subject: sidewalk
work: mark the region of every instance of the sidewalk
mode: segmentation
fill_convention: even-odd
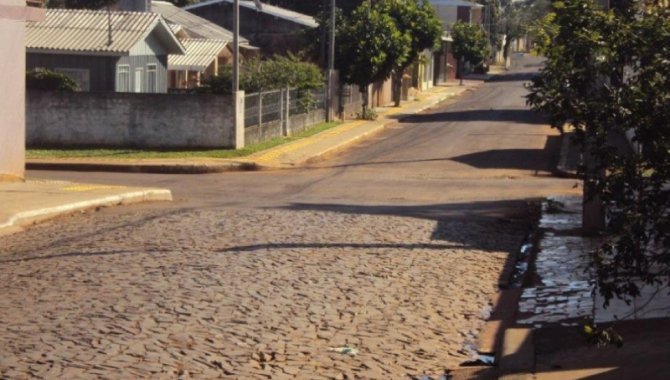
[[[25,227],[50,218],[75,212],[101,207],[150,201],[168,201],[172,199],[170,190],[165,189],[141,188],[73,183],[62,181],[28,180],[24,182],[0,182],[0,236],[20,231]]]
[[[599,240],[581,235],[581,197],[551,197],[543,205],[533,275],[522,291],[516,317],[516,325],[505,332],[500,368],[504,379],[574,379],[581,378],[604,379],[665,379],[670,368],[670,347],[666,343],[670,336],[670,299],[667,286],[643,287],[640,295],[629,304],[614,298],[608,307],[603,306],[604,301],[596,288],[595,273],[590,265],[591,251],[597,248]],[[582,328],[587,324],[600,327],[616,324],[615,330],[624,338],[623,348],[610,347],[598,348],[587,344]]]
[[[386,127],[405,117],[418,113],[448,99],[457,97],[482,85],[482,80],[466,80],[463,86],[459,86],[457,82],[441,85],[420,93],[416,100],[404,102],[400,107],[385,107],[377,109],[380,117],[374,121],[357,120],[347,121],[341,125],[308,138],[293,141],[246,157],[233,159],[199,158],[177,159],[129,159],[95,158],[27,159],[26,169],[41,170],[67,170],[100,171],[187,174],[220,173],[219,172],[287,168],[296,166],[343,149],[356,141],[381,131]]]

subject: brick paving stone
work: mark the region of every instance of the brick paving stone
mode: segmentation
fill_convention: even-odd
[[[0,258],[0,375],[12,378],[29,377],[34,368],[40,375],[65,378],[100,377],[204,378],[217,375],[226,378],[315,378],[319,375],[400,378],[410,375],[439,374],[467,359],[463,346],[474,341],[483,324],[482,310],[486,310],[509,252],[514,252],[524,233],[522,224],[472,221],[441,221],[380,215],[359,215],[330,212],[274,210],[203,210],[174,212],[146,211],[122,216],[91,213],[60,223],[43,224],[18,235],[3,237]],[[331,347],[350,346],[360,350],[355,357],[333,353]]]

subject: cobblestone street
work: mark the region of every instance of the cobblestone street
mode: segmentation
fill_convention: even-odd
[[[554,177],[561,137],[526,107],[524,84],[537,68],[537,57],[522,57],[508,74],[460,97],[403,119],[372,136],[355,140],[348,149],[292,169],[203,175],[51,171],[29,171],[29,177],[87,183],[170,189],[174,202],[115,207],[61,218],[1,238],[0,254],[0,378],[109,379],[161,378],[290,379],[440,379],[445,372],[473,359],[485,334],[480,334],[500,293],[498,285],[508,280],[535,213],[533,203],[551,194],[568,195],[581,191],[572,179]],[[546,260],[549,273],[554,261]]]
[[[403,375],[439,374],[468,358],[463,346],[474,339],[483,322],[485,310],[509,252],[517,248],[524,230],[510,223],[440,222],[422,219],[312,211],[263,210],[214,210],[126,215],[123,220],[103,213],[89,214],[44,225],[5,239],[0,260],[0,367],[5,378],[41,377],[54,378],[100,377],[105,378],[162,377],[289,378],[299,374],[301,378],[398,378]],[[355,356],[334,351],[345,346],[359,351]]]

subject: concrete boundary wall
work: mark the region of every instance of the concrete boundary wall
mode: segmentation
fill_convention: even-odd
[[[233,100],[232,96],[204,94],[194,95],[162,94],[102,93],[80,93],[29,91],[26,97],[26,107],[27,147],[94,147],[172,149],[217,148],[235,148]]]

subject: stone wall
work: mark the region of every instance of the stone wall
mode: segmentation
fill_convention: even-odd
[[[74,93],[30,91],[27,96],[27,147],[99,147],[167,149],[218,148],[235,148],[233,100],[231,96],[204,94],[200,95],[112,93]]]

